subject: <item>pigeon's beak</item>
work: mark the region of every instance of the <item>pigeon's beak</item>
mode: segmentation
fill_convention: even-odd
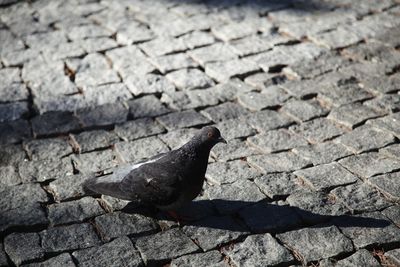
[[[227,142],[223,137],[219,137],[218,140],[218,142],[221,142],[227,144]]]

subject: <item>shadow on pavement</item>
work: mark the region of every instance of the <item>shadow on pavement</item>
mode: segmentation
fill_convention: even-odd
[[[219,199],[215,200],[204,200],[194,201],[177,212],[184,219],[182,225],[194,226],[232,231],[249,231],[257,233],[276,233],[308,227],[327,227],[335,225],[342,227],[383,228],[391,225],[390,220],[368,217],[368,214],[362,215],[354,215],[344,214],[336,216],[318,214],[297,207],[293,207],[286,205],[280,205],[264,202],[266,201],[255,202],[224,200]],[[158,220],[163,219],[174,221],[164,213],[157,212],[154,208],[147,208],[130,202],[122,211],[126,213],[137,214],[141,214]],[[240,207],[238,210],[229,214],[220,214],[212,207],[215,205],[224,205]],[[237,227],[239,225],[244,227]]]

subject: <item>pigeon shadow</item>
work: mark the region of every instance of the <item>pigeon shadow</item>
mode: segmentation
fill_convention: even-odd
[[[194,201],[176,212],[184,219],[179,223],[183,226],[191,226],[232,231],[260,233],[279,233],[307,227],[320,228],[328,227],[333,225],[341,227],[379,228],[383,228],[392,224],[388,219],[368,217],[368,214],[360,215],[341,214],[339,215],[325,215],[316,213],[296,207],[285,205],[280,205],[269,203],[264,200],[258,202],[215,199],[216,200],[202,200]],[[152,208],[140,206],[135,203],[128,203],[122,210],[122,212],[133,214],[140,214],[158,220],[165,220],[173,222],[175,221],[165,213]],[[219,211],[217,207],[235,207],[227,212]]]

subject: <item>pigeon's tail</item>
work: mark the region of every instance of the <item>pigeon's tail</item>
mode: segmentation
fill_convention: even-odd
[[[84,192],[90,195],[97,194],[101,194],[127,200],[130,200],[126,193],[121,190],[120,187],[120,181],[115,181],[113,175],[107,175],[109,176],[104,176],[96,178],[97,177],[86,179],[82,185]]]

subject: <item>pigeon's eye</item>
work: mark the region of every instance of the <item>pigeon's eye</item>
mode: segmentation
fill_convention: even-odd
[[[213,133],[211,131],[207,133],[208,138],[212,138],[213,137]]]

